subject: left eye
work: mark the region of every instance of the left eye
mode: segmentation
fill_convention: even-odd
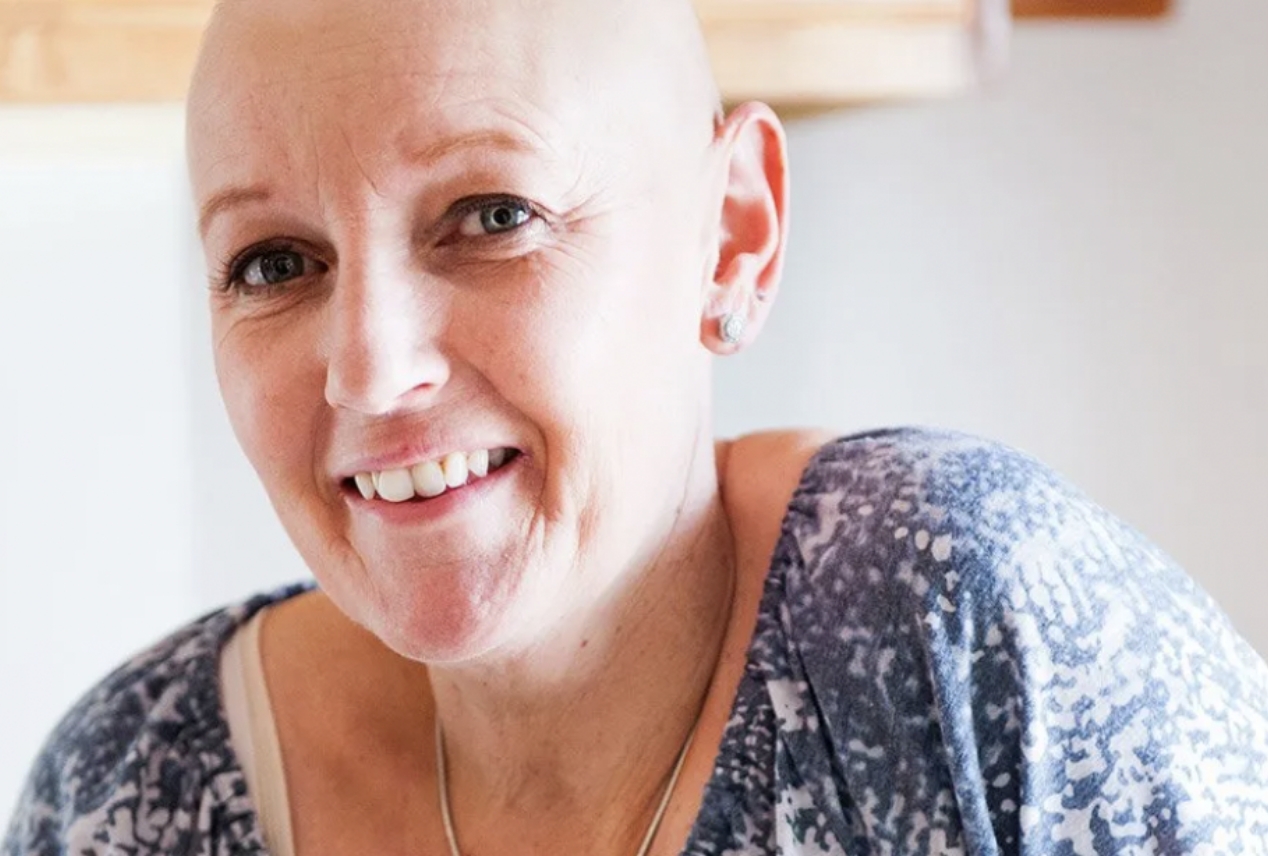
[[[514,231],[529,222],[534,215],[533,209],[525,202],[519,200],[505,199],[484,204],[463,216],[458,227],[459,233],[465,237],[477,237],[502,234]]]

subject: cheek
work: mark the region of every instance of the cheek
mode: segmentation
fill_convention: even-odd
[[[505,281],[496,294],[457,326],[481,332],[471,351],[481,373],[504,399],[541,434],[540,462],[544,479],[543,511],[549,519],[578,521],[584,531],[599,528],[585,516],[616,504],[617,485],[635,485],[641,497],[642,475],[666,444],[679,444],[681,437],[668,437],[658,427],[669,402],[679,403],[673,387],[687,384],[683,355],[691,348],[699,320],[691,318],[677,325],[672,321],[676,308],[661,297],[672,287],[659,260],[636,252],[625,242],[612,240],[577,253],[545,260],[515,282]],[[669,407],[682,417],[682,406]]]
[[[479,370],[512,405],[548,432],[567,432],[566,445],[606,445],[621,439],[603,428],[630,424],[631,417],[668,400],[676,402],[675,390],[692,384],[698,347],[699,313],[698,290],[666,241],[652,242],[651,226],[631,215],[603,223],[573,244],[535,258],[491,289],[484,283],[473,311],[456,325],[460,329],[481,331],[470,352]],[[649,245],[665,247],[663,252],[646,252]]]
[[[517,265],[505,275],[473,284],[468,299],[456,299],[449,330],[457,335],[452,355],[471,365],[510,405],[535,421],[553,411],[569,409],[562,404],[570,398],[578,363],[594,359],[588,342],[592,337],[598,308],[594,295],[599,286],[585,266],[561,253],[550,257],[538,256]]]
[[[284,483],[296,478],[296,463],[308,463],[313,457],[311,424],[319,415],[324,396],[323,389],[324,375],[315,358],[301,353],[289,344],[297,337],[286,335],[281,325],[264,322],[217,319],[213,324],[215,366],[220,390],[235,436],[270,494],[275,494]]]

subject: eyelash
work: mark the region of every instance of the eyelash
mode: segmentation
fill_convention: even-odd
[[[287,288],[289,281],[270,288],[245,286],[243,279],[249,266],[258,259],[269,254],[291,252],[302,256],[322,268],[327,267],[316,260],[295,242],[288,240],[273,240],[254,245],[219,264],[213,281],[219,293],[249,296],[265,296]],[[528,213],[529,220],[505,232],[489,234],[479,237],[465,237],[458,240],[492,242],[514,237],[535,221],[543,220],[545,216],[540,208],[528,200],[514,195],[497,194],[473,197],[456,203],[446,214],[443,221],[454,226],[445,232],[446,238],[440,243],[447,245],[454,242],[451,237],[465,218],[480,211],[507,204],[522,206]]]
[[[446,214],[445,221],[458,225],[469,216],[480,211],[507,205],[521,206],[528,212],[529,221],[505,232],[482,236],[487,240],[502,238],[516,234],[534,220],[543,219],[543,212],[531,202],[521,197],[503,194],[495,194],[473,197],[459,202]]]
[[[213,279],[217,291],[224,294],[237,293],[250,296],[265,294],[284,288],[285,283],[271,288],[248,287],[243,281],[247,269],[254,261],[269,254],[291,252],[311,259],[311,256],[293,241],[275,240],[254,245],[220,264]]]

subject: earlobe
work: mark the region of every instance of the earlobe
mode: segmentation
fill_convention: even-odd
[[[717,260],[705,302],[701,341],[717,353],[732,353],[752,339],[760,329],[779,284],[787,235],[788,207],[787,147],[783,128],[773,111],[764,104],[750,103],[737,108],[719,128],[718,143],[725,159],[725,179],[718,228]]]

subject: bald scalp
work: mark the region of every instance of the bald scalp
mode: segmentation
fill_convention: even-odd
[[[339,55],[369,46],[396,57],[395,72],[433,81],[439,99],[454,73],[487,73],[491,87],[513,76],[523,76],[525,88],[546,77],[582,112],[608,115],[603,124],[622,126],[621,117],[641,126],[654,119],[662,132],[667,123],[690,139],[712,134],[722,117],[721,102],[697,15],[690,0],[357,0],[219,0],[204,38],[190,91],[189,108],[193,114],[235,86],[252,86],[248,71],[266,66],[275,74],[339,78]],[[464,50],[475,50],[478,62],[455,61]],[[372,86],[362,96],[375,97]]]

